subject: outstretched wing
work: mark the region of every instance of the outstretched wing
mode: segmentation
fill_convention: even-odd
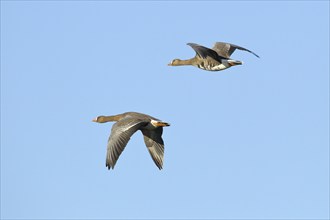
[[[112,126],[111,132],[110,136],[108,140],[107,151],[106,161],[106,165],[108,169],[112,168],[113,169],[120,155],[126,146],[132,135],[142,126],[146,124],[147,123],[145,121],[131,118],[124,118],[119,121]]]
[[[220,59],[219,58],[219,54],[218,56],[217,52],[209,48],[193,43],[187,43],[187,45],[191,46],[195,51],[198,56],[204,59],[208,57],[208,56],[216,60]]]
[[[144,140],[150,154],[154,162],[159,169],[162,169],[164,154],[164,143],[162,137],[163,128],[161,127],[159,127],[154,130],[142,130],[142,132],[144,136]]]
[[[213,48],[212,48],[218,55],[226,58],[230,58],[230,57],[235,50],[237,49],[249,52],[253,54],[257,57],[259,58],[259,56],[253,52],[243,47],[236,45],[228,43],[222,42],[216,42]]]

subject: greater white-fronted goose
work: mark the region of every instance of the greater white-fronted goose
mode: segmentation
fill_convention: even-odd
[[[243,63],[240,61],[231,59],[230,57],[235,50],[237,49],[249,52],[253,54],[259,58],[259,56],[253,52],[243,47],[228,43],[220,42],[216,42],[212,49],[193,43],[186,44],[190,46],[195,50],[196,54],[193,58],[186,60],[174,59],[171,63],[167,64],[170,66],[191,65],[199,68],[204,70],[213,71],[218,71],[226,69],[236,65],[240,65]]]
[[[112,168],[113,169],[120,155],[124,149],[128,142],[130,138],[137,130],[141,131],[144,137],[144,141],[154,162],[159,169],[162,169],[163,164],[164,152],[164,143],[162,137],[163,127],[170,126],[170,124],[162,121],[151,116],[145,114],[134,112],[128,112],[112,116],[99,116],[92,121],[102,123],[114,121],[117,121],[112,127],[110,136],[108,140],[107,148],[106,165],[108,169]]]

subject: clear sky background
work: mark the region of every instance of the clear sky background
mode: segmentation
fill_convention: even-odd
[[[329,1],[143,1],[139,2],[127,1],[1,1],[1,219],[55,219],[170,218],[263,219],[329,219]],[[112,123],[98,124],[91,121],[96,116],[122,113],[128,111],[143,112],[172,124],[164,129],[165,153],[164,169],[159,171],[149,155],[140,132],[133,136],[118,161],[114,170],[108,171],[105,166],[106,146]],[[232,57],[245,63],[221,72],[210,72],[191,67],[171,67],[166,65],[174,58],[192,58],[196,53],[185,43],[194,42],[211,48],[216,41],[230,42],[247,48],[260,55],[260,59],[246,52],[236,51]]]

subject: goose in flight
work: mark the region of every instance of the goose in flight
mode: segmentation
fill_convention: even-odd
[[[164,143],[162,137],[163,127],[170,126],[170,124],[162,121],[151,116],[145,114],[134,112],[128,112],[112,116],[99,116],[94,119],[93,118],[93,122],[104,123],[108,122],[117,121],[112,127],[110,136],[108,140],[107,148],[106,165],[108,169],[112,168],[113,169],[120,155],[124,149],[128,142],[130,138],[136,131],[140,130],[144,137],[144,141],[154,162],[159,169],[162,169],[163,164],[164,150]]]
[[[229,58],[236,49],[237,49],[249,52],[259,58],[257,54],[243,47],[228,43],[220,42],[216,42],[212,49],[193,43],[186,44],[190,46],[195,50],[196,54],[193,58],[186,60],[175,59],[167,65],[172,66],[191,65],[201,69],[211,71],[218,71],[226,69],[236,65],[241,65],[243,62]]]

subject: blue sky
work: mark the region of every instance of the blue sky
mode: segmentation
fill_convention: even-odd
[[[250,219],[329,219],[329,1],[323,1],[153,1],[69,1],[1,1],[1,219],[114,219],[183,218]],[[128,111],[144,112],[172,124],[164,129],[165,153],[164,169],[159,171],[149,156],[140,132],[133,136],[118,161],[114,170],[108,171],[105,166],[106,143],[112,124],[97,124],[90,121],[96,116],[117,114]],[[191,42],[211,47],[215,41],[230,42],[247,48],[260,55],[261,59],[242,51],[237,51],[231,56],[245,63],[221,72],[210,72],[191,67],[171,67],[166,65],[174,58],[191,58],[196,54],[186,43]]]

